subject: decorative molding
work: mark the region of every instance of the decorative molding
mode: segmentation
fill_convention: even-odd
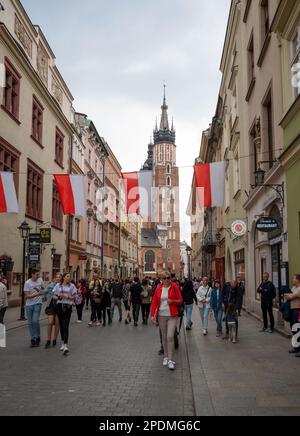
[[[17,15],[16,13],[15,15],[15,33],[19,40],[21,44],[24,48],[31,59],[32,57],[32,41],[27,32],[24,26]]]
[[[64,104],[63,103],[63,91],[61,87],[58,83],[54,77],[53,75],[52,77],[52,87],[51,87],[53,95],[60,105]]]
[[[38,48],[37,59],[37,69],[40,77],[44,84],[48,87],[48,65],[49,59],[46,51],[40,41]]]

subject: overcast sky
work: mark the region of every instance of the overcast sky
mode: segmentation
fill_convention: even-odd
[[[215,111],[220,81],[219,68],[230,4],[230,0],[45,0],[22,0],[23,4],[33,23],[40,25],[57,58],[57,65],[75,99],[74,106],[77,111],[86,113],[94,122],[100,134],[105,137],[126,172],[139,170],[146,157],[147,148],[157,116],[159,118],[163,95],[163,82],[167,83],[167,98],[170,119],[173,115],[177,134],[177,166],[191,166],[199,152],[201,133],[208,125]],[[187,204],[192,176],[192,168],[180,169],[182,224],[182,239],[189,239],[190,228],[184,217]]]

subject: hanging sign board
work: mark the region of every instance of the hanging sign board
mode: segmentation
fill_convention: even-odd
[[[280,225],[276,219],[271,217],[261,217],[257,222],[256,224],[256,228],[257,230],[262,232],[269,233],[275,230],[276,230],[280,229]]]

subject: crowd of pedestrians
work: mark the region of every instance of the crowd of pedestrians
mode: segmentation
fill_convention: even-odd
[[[25,282],[24,290],[31,348],[39,347],[41,343],[40,318],[43,300],[47,302],[45,312],[48,318],[46,349],[56,347],[59,334],[61,338],[60,351],[65,355],[69,355],[69,328],[73,307],[76,307],[78,325],[83,322],[83,311],[91,309],[88,327],[104,327],[113,323],[116,311],[119,324],[124,320],[126,325],[133,324],[136,328],[141,321],[144,326],[148,325],[149,320],[159,328],[160,347],[159,354],[163,356],[163,365],[173,371],[176,367],[174,356],[175,348],[179,347],[178,336],[185,315],[185,327],[188,332],[193,328],[193,308],[198,307],[204,338],[209,334],[209,319],[213,317],[216,325],[216,337],[226,340],[233,344],[239,341],[239,325],[245,292],[245,284],[240,277],[223,285],[220,280],[211,280],[207,277],[178,280],[175,274],[166,273],[155,278],[145,277],[141,282],[138,277],[121,280],[118,276],[114,279],[102,279],[95,271],[91,280],[81,279],[77,283],[73,282],[70,273],[63,274],[57,273],[46,288],[37,270],[32,270],[30,279]],[[275,324],[273,312],[276,289],[266,271],[256,293],[260,296],[263,322],[261,333],[273,333]],[[290,322],[291,328],[300,321],[300,274],[293,279],[293,288],[282,296],[281,310],[285,320]],[[4,324],[4,317],[8,304],[6,279],[0,276],[0,324]],[[289,352],[300,358],[300,347],[294,346]]]

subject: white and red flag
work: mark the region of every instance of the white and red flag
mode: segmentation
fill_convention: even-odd
[[[13,173],[9,172],[0,172],[0,213],[19,213],[19,207],[16,192]]]
[[[196,183],[197,195],[199,203],[201,208],[210,207],[223,207],[225,202],[225,181],[226,161],[207,164],[194,165],[194,169],[195,179]]]
[[[86,214],[85,200],[84,181],[84,175],[73,175],[65,174],[63,175],[54,175],[54,177],[57,187],[64,215],[73,215],[79,217],[84,217]]]
[[[144,171],[127,173],[123,173],[122,177],[125,189],[126,205],[127,215],[137,214],[145,218],[151,216],[151,202],[152,180],[153,175],[151,171],[146,170]]]

